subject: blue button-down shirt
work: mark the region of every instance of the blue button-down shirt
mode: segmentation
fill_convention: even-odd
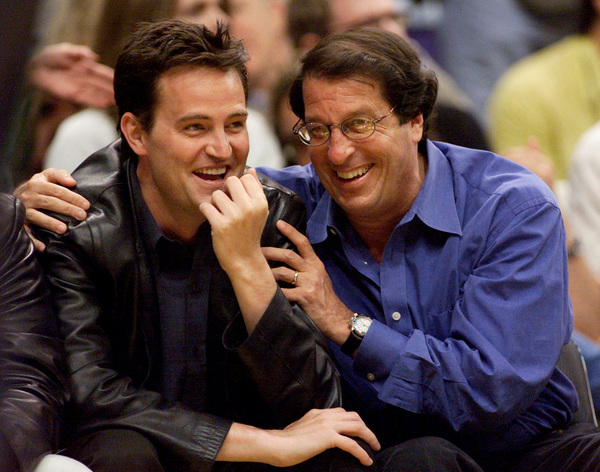
[[[449,429],[475,437],[490,451],[518,446],[536,435],[569,421],[577,404],[575,389],[555,367],[562,345],[568,341],[572,328],[572,310],[568,295],[565,234],[560,212],[551,190],[529,171],[495,154],[443,144],[427,142],[428,171],[423,185],[407,215],[398,223],[385,248],[380,265],[376,262],[333,199],[325,191],[311,166],[260,170],[299,194],[308,207],[308,237],[326,267],[338,296],[352,310],[375,318],[353,361],[333,346],[342,372],[350,385],[350,394],[362,400],[363,407],[377,409],[383,404],[441,420]],[[396,425],[386,425],[391,432]]]

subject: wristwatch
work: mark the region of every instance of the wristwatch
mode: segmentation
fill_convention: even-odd
[[[349,356],[353,355],[360,345],[370,326],[373,320],[370,317],[356,313],[352,317],[349,321],[349,326],[351,330],[350,334],[347,340],[342,344],[340,348],[343,353]]]

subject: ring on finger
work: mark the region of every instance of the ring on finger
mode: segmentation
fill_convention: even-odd
[[[290,283],[295,286],[296,285],[299,273],[300,272],[296,271],[294,273],[294,277],[292,282]]]

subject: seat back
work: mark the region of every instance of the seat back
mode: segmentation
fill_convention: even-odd
[[[598,424],[592,399],[592,397],[585,361],[577,344],[571,339],[569,343],[563,346],[557,365],[560,370],[572,381],[576,388],[579,399],[579,408],[574,416],[573,423],[591,423],[598,426]]]

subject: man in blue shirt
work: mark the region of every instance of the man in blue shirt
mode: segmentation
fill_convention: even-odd
[[[561,213],[550,190],[529,171],[495,154],[426,141],[426,131],[437,90],[437,82],[406,43],[396,35],[370,29],[357,29],[328,37],[304,57],[302,70],[291,91],[292,110],[301,118],[294,130],[310,149],[311,165],[278,170],[260,169],[299,194],[308,207],[308,239],[283,222],[277,226],[298,248],[300,253],[278,248],[262,248],[268,259],[285,262],[287,266],[274,269],[276,279],[294,284],[283,291],[290,301],[298,302],[331,342],[345,381],[345,407],[356,409],[378,437],[384,449],[375,456],[380,471],[473,471],[596,470],[600,459],[600,436],[593,425],[570,424],[578,402],[572,383],[555,367],[562,347],[570,338],[572,314],[567,288],[567,258]],[[42,187],[49,174],[38,176],[35,186]]]
[[[569,426],[578,402],[571,382],[555,367],[562,347],[569,339],[572,328],[572,311],[568,295],[565,235],[559,208],[550,190],[529,171],[495,154],[426,141],[427,123],[436,94],[437,82],[399,38],[371,30],[356,30],[327,38],[304,58],[302,71],[291,90],[291,105],[299,120],[294,130],[310,149],[311,166],[262,171],[299,194],[308,207],[308,240],[284,223],[277,225],[300,249],[299,255],[286,250],[266,248],[267,258],[286,262],[291,268],[276,268],[277,279],[296,282],[285,296],[300,303],[334,346],[352,404],[378,436],[385,450],[380,456],[400,456],[396,470],[530,470],[584,470],[598,470],[600,437],[593,426]],[[462,450],[442,454],[466,453],[479,464],[418,468],[448,447],[446,439]]]

